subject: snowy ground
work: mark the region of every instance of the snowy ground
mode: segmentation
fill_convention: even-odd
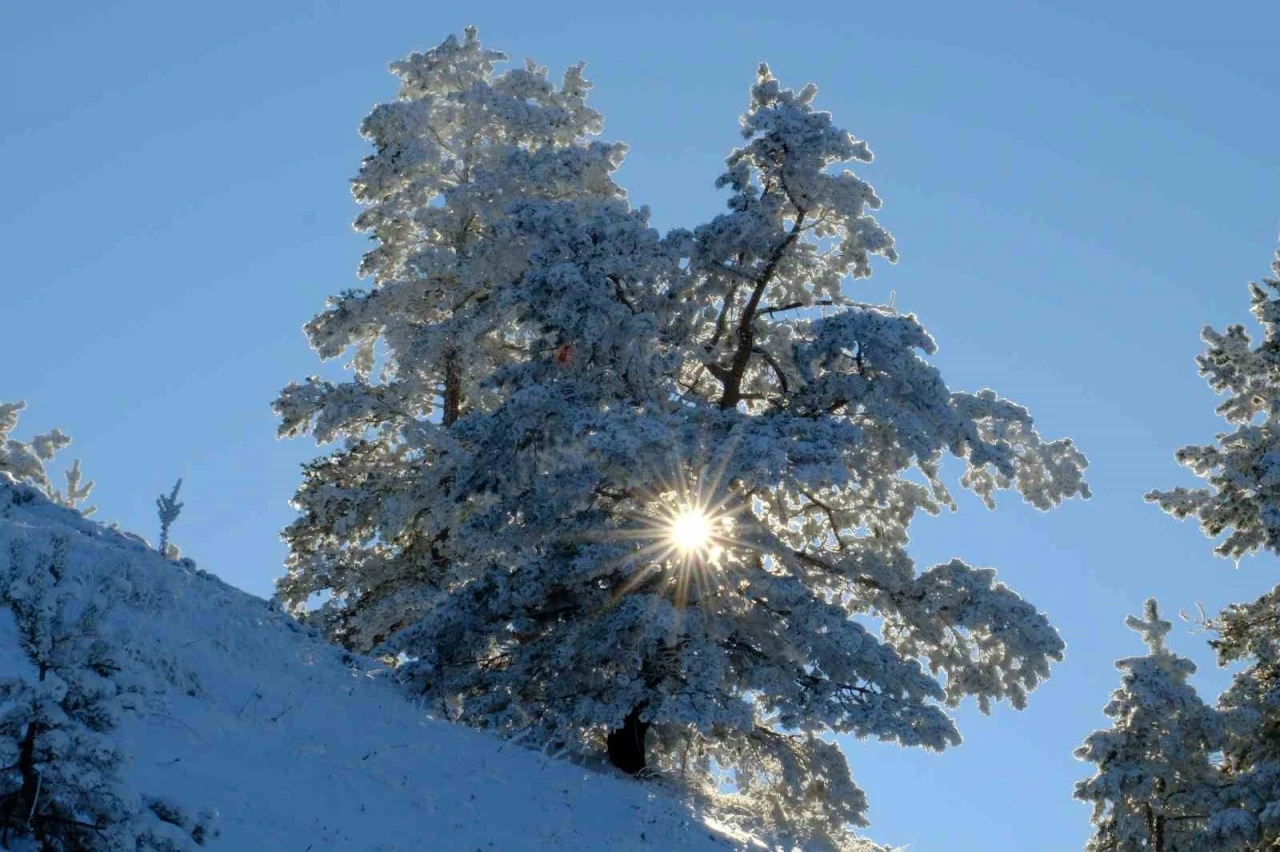
[[[126,720],[119,733],[133,761],[127,773],[139,790],[173,798],[192,809],[217,808],[221,835],[211,849],[300,852],[421,850],[690,850],[725,850],[744,846],[689,814],[686,808],[643,784],[591,773],[463,728],[428,719],[389,685],[374,662],[344,654],[262,601],[190,566],[162,558],[138,538],[112,531],[44,500],[33,489],[12,485],[0,475],[0,568],[4,568],[14,539],[41,547],[57,534],[70,538],[71,565],[117,585],[108,629],[124,650],[129,674],[148,691],[143,712]],[[0,676],[21,670],[26,664],[16,646],[10,617],[0,615]]]

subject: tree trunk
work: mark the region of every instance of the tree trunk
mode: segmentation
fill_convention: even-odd
[[[442,422],[445,427],[451,426],[459,418],[462,401],[462,375],[457,353],[451,350],[444,355],[444,382]]]
[[[609,760],[616,767],[627,774],[636,775],[646,768],[645,737],[652,723],[640,720],[640,714],[644,707],[643,703],[632,708],[624,720],[623,726],[607,734],[607,747]]]
[[[35,723],[29,723],[25,736],[19,745],[19,753],[17,767],[21,777],[21,787],[12,793],[0,808],[0,818],[3,822],[3,831],[0,837],[0,843],[7,850],[11,830],[18,828],[20,833],[24,833],[29,827],[29,820],[34,810],[35,799],[38,793],[40,781],[34,758],[34,749],[37,732]]]
[[[1155,817],[1155,852],[1165,852],[1165,817],[1162,815]]]

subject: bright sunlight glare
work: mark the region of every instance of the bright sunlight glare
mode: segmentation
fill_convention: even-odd
[[[683,510],[671,519],[670,538],[675,547],[686,555],[704,551],[711,546],[713,537],[712,520],[704,510],[698,507],[691,507]]]

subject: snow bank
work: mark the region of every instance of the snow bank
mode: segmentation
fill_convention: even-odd
[[[104,630],[118,647],[128,677],[146,690],[141,713],[125,717],[118,735],[132,762],[126,776],[140,791],[167,796],[191,808],[216,808],[221,835],[211,849],[310,852],[421,850],[690,850],[744,848],[742,843],[707,826],[681,804],[635,782],[599,775],[519,748],[471,730],[429,719],[388,682],[382,667],[330,645],[267,602],[234,588],[189,562],[164,559],[138,537],[111,530],[49,502],[34,489],[0,478],[0,568],[8,561],[14,541],[44,548],[56,535],[68,538],[72,570],[90,572],[108,587],[112,607]],[[8,616],[0,617],[0,672],[18,672],[25,666]]]

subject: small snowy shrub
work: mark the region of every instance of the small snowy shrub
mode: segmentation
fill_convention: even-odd
[[[53,459],[57,452],[71,443],[71,438],[57,429],[35,436],[27,443],[10,437],[17,424],[19,412],[25,408],[25,402],[9,403],[0,402],[0,473],[17,481],[36,486],[56,504],[81,511],[86,517],[96,511],[95,507],[79,507],[94,487],[94,481],[82,482],[81,462],[77,458],[65,473],[67,483],[65,492],[54,487],[47,474],[45,464]]]
[[[183,481],[179,477],[169,495],[160,495],[156,501],[160,527],[159,551],[168,558],[177,559],[181,555],[179,549],[169,541],[169,532],[173,523],[179,516],[184,504],[178,501],[177,497]]]
[[[125,786],[119,774],[126,757],[111,739],[121,713],[131,707],[132,692],[119,684],[120,665],[99,628],[102,611],[101,596],[67,564],[67,540],[56,537],[49,545],[32,550],[15,543],[2,576],[0,599],[11,610],[19,644],[31,664],[30,674],[0,680],[0,846],[19,849],[24,842],[44,852],[190,852],[211,835],[208,819],[193,820],[175,805],[142,799]]]

